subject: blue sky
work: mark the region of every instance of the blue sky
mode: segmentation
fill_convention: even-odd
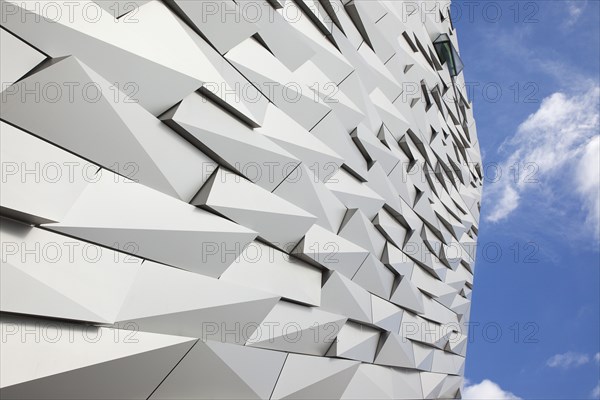
[[[468,349],[466,376],[469,381],[465,396],[491,396],[498,398],[549,399],[553,398],[580,399],[600,398],[600,322],[599,195],[598,191],[599,159],[600,1],[511,1],[499,2],[454,2],[454,14],[470,97],[473,102],[486,174],[471,321],[474,325]],[[494,341],[498,325],[503,334]]]

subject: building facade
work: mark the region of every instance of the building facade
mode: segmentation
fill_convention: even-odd
[[[459,398],[464,368],[482,184],[481,160],[471,105],[467,98],[455,30],[449,14],[449,1],[271,0],[188,0],[47,2],[2,0],[1,59],[2,254],[0,307],[2,332],[0,380],[2,398],[105,399],[405,399]]]

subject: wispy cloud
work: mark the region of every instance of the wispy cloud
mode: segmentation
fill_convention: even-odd
[[[575,25],[583,13],[587,5],[587,0],[582,1],[580,0],[571,0],[566,2],[565,1],[566,9],[566,17],[563,23],[563,27],[569,28]]]
[[[499,221],[505,218],[517,208],[519,204],[520,197],[516,189],[511,184],[506,184],[500,187],[498,186],[492,186],[491,189],[486,192],[486,197],[490,196],[494,198],[493,205],[494,207],[492,212],[486,218],[488,221],[495,222]]]
[[[510,392],[504,390],[497,384],[487,379],[477,384],[469,385],[467,381],[462,392],[462,398],[466,400],[472,399],[473,400],[521,400],[521,398]]]
[[[592,399],[600,399],[600,383],[598,383],[598,385],[592,390],[591,395]]]
[[[595,354],[594,359],[595,361],[600,363],[600,352],[599,352]]]
[[[582,152],[576,171],[577,190],[584,204],[587,214],[587,225],[594,228],[596,238],[600,237],[600,140],[600,136],[594,136],[585,146]],[[597,360],[600,353],[595,356]]]
[[[571,352],[561,354],[557,354],[549,358],[546,364],[548,367],[555,368],[559,368],[566,369],[578,367],[586,364],[590,362],[590,357],[586,354]]]
[[[563,58],[558,50],[552,47],[536,46],[531,46],[534,29],[532,24],[518,24],[513,29],[499,32],[495,30],[485,31],[482,34],[486,41],[492,41],[496,44],[495,50],[507,58],[512,58],[516,60],[527,60],[519,66],[532,72],[550,77],[562,90],[573,90],[584,91],[588,88],[597,84],[597,78],[591,77],[580,69],[579,65],[575,64],[570,60]]]
[[[599,196],[598,165],[600,117],[598,106],[600,99],[600,87],[594,86],[585,92],[572,95],[556,92],[543,100],[538,110],[521,123],[516,132],[504,145],[502,149],[510,154],[499,164],[499,169],[502,173],[499,182],[489,182],[484,193],[486,205],[491,208],[486,217],[488,221],[495,222],[503,220],[518,208],[522,195],[527,189],[544,184],[558,191],[569,191],[579,196],[588,215],[587,222],[598,238],[600,234],[600,211],[598,207]],[[565,181],[564,173],[569,175]]]

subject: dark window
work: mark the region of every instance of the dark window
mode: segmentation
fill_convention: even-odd
[[[447,63],[449,70],[451,76],[456,76],[462,72],[464,66],[462,61],[457,51],[450,40],[448,34],[440,34],[436,40],[434,41],[434,45],[439,58],[443,63]]]

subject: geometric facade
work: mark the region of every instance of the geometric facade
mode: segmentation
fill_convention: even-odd
[[[1,0],[1,234],[2,245],[0,319],[2,330],[0,380],[2,399],[404,399],[461,397],[482,185],[481,159],[472,109],[468,101],[448,1],[426,2],[337,0],[206,0],[37,2]]]

